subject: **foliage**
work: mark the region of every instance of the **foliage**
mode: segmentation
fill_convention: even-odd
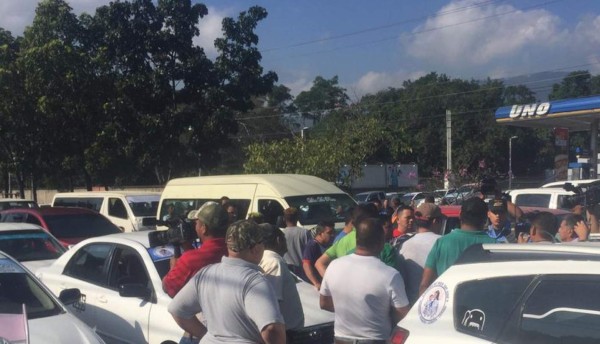
[[[374,151],[381,145],[392,140],[394,132],[390,131],[379,117],[348,111],[339,111],[329,115],[333,118],[343,119],[334,128],[325,126],[315,128],[315,132],[311,134],[309,140],[298,137],[267,143],[252,143],[247,148],[248,158],[244,166],[245,173],[295,173],[315,175],[330,181],[338,181],[341,166],[348,165],[351,171],[349,178],[357,177],[361,172],[361,167]],[[348,183],[349,179],[342,182]]]
[[[174,174],[183,175],[218,163],[220,148],[229,145],[229,135],[237,132],[235,114],[247,112],[254,106],[252,98],[269,93],[278,76],[272,72],[264,73],[260,64],[261,56],[256,47],[259,38],[254,32],[259,22],[268,15],[263,8],[253,7],[236,18],[223,19],[223,37],[214,42],[219,54],[214,62],[207,58],[202,48],[195,45],[192,40],[199,34],[197,23],[208,13],[206,6],[186,0],[137,0],[112,2],[97,9],[95,15],[84,14],[77,18],[65,0],[45,0],[39,3],[33,23],[26,31],[21,45],[4,30],[0,31],[0,67],[2,71],[0,88],[9,101],[0,101],[3,128],[12,128],[2,133],[2,140],[15,143],[16,150],[7,145],[5,155],[16,165],[9,168],[23,170],[19,175],[41,174],[42,170],[57,172],[61,179],[70,181],[82,176],[88,189],[94,184],[111,185],[127,179],[131,183],[149,182],[154,174],[154,182],[164,183]]]
[[[302,115],[313,119],[317,122],[334,109],[338,109],[347,105],[349,98],[346,94],[346,90],[339,86],[338,76],[335,76],[328,80],[317,75],[310,90],[301,92],[297,95],[294,101],[294,105]]]

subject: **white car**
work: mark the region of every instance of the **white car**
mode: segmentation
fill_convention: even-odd
[[[41,267],[48,266],[64,253],[66,249],[54,236],[39,226],[27,223],[0,223],[0,250],[11,256],[24,265],[30,270],[34,272]]]
[[[600,294],[597,289],[600,284],[600,246],[596,243],[579,243],[575,244],[492,244],[474,245],[465,252],[454,265],[441,275],[420,297],[403,320],[399,322],[392,338],[392,343],[410,344],[415,343],[512,343],[516,344],[593,343],[600,343]]]
[[[76,315],[87,324],[95,329],[107,342],[164,344],[170,341],[178,342],[183,332],[175,322],[167,309],[171,299],[162,289],[162,279],[169,270],[169,259],[173,253],[173,248],[169,246],[149,247],[148,232],[131,232],[91,238],[79,243],[48,267],[39,269],[37,275],[53,292],[58,293],[64,288],[77,288],[81,290],[83,300],[73,310]],[[305,282],[298,282],[298,287],[305,313],[305,330],[298,333],[298,337],[306,338],[306,343],[313,343],[315,339],[330,335],[333,340],[333,314],[319,309],[318,292]]]
[[[26,268],[12,257],[0,251],[0,343],[60,344],[65,343],[77,343],[98,344],[105,343],[95,332],[68,311],[64,304],[80,302],[80,293],[76,289],[64,289],[57,298]]]

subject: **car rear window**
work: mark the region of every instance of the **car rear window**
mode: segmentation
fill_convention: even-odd
[[[462,283],[458,286],[455,293],[454,314],[454,326],[457,331],[491,341],[495,341],[515,308],[519,303],[522,295],[535,276],[517,276],[515,277],[504,277],[470,281]]]
[[[48,215],[44,217],[51,233],[58,238],[87,238],[110,234],[118,233],[122,232],[118,228],[107,219],[102,216],[91,213],[92,214],[75,214],[53,215]]]
[[[547,208],[549,207],[551,195],[549,194],[522,194],[516,196],[515,200],[515,204],[519,206],[523,206],[542,207]]]

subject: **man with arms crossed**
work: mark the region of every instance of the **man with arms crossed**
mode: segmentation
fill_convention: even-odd
[[[234,343],[249,343],[284,344],[286,340],[285,327],[274,292],[258,266],[264,253],[263,233],[255,222],[248,220],[233,222],[227,230],[226,239],[229,257],[223,257],[221,263],[211,265],[199,271],[181,290],[170,304],[168,309],[179,326],[196,337],[201,338],[201,344]],[[198,312],[203,312],[207,326],[203,325],[196,317]]]
[[[409,310],[409,303],[405,292],[403,279],[397,270],[384,264],[378,257],[384,246],[385,240],[384,230],[380,220],[373,218],[367,218],[359,222],[356,231],[356,250],[351,254],[334,260],[327,269],[320,290],[320,308],[335,312],[335,320],[334,327],[336,344],[357,344],[366,343],[373,344],[386,343],[392,333],[393,325],[403,318]]]

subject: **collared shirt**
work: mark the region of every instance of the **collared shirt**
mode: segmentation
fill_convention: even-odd
[[[510,221],[506,221],[503,226],[499,229],[495,229],[493,225],[490,224],[488,227],[487,233],[489,237],[494,238],[499,243],[508,243],[509,241],[505,235],[502,234],[505,233],[511,233],[511,223]]]
[[[216,238],[207,240],[197,249],[185,251],[163,279],[163,285],[167,294],[173,298],[190,279],[195,274],[202,268],[208,265],[220,262],[222,257],[227,255],[227,247],[224,238]]]

